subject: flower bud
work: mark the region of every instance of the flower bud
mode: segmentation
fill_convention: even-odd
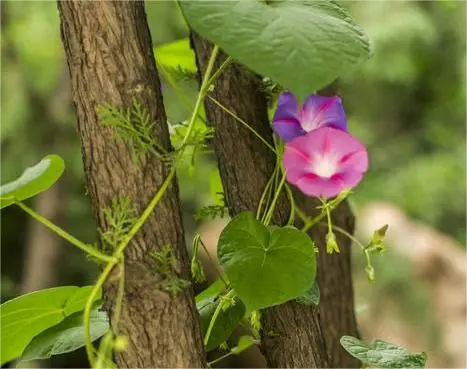
[[[124,351],[127,349],[129,342],[128,338],[129,337],[120,335],[116,337],[114,343],[114,347],[115,351],[120,352]]]
[[[251,312],[250,317],[250,323],[253,328],[259,331],[261,328],[261,314],[259,310],[254,310],[256,311]]]
[[[367,265],[367,267],[365,269],[366,272],[368,277],[369,281],[372,282],[375,280],[375,273],[374,269],[372,265]]]
[[[337,243],[336,238],[333,232],[328,232],[326,236],[326,249],[327,253],[331,254],[335,252],[340,253],[339,247]]]
[[[367,247],[368,249],[373,251],[373,250],[380,253],[384,252],[386,250],[386,246],[383,241],[387,230],[388,229],[388,225],[387,224],[382,227],[374,231],[373,235]]]
[[[203,268],[199,260],[195,257],[194,256],[191,262],[191,272],[194,279],[197,283],[201,283],[205,281],[206,279]]]

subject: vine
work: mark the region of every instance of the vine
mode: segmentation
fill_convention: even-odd
[[[83,309],[84,343],[90,365],[94,368],[113,366],[112,353],[125,350],[129,338],[120,335],[119,325],[125,299],[125,250],[160,202],[174,179],[177,170],[189,160],[190,168],[194,168],[196,155],[206,150],[206,139],[213,137],[214,130],[206,124],[202,108],[206,98],[251,133],[275,155],[274,167],[264,186],[255,214],[244,212],[233,217],[220,235],[217,252],[221,271],[198,234],[194,236],[192,247],[191,275],[198,284],[206,279],[199,255],[201,246],[215,268],[219,278],[196,298],[204,332],[204,344],[207,350],[217,347],[228,348],[226,341],[237,325],[245,325],[251,335],[241,341],[226,354],[212,361],[209,365],[260,342],[261,310],[290,301],[311,305],[319,304],[319,288],[316,283],[316,247],[308,232],[315,226],[326,227],[326,253],[340,253],[335,231],[342,234],[359,246],[367,261],[366,271],[371,282],[376,276],[370,257],[386,249],[384,242],[387,226],[377,229],[366,246],[344,229],[333,224],[332,213],[349,195],[368,169],[368,156],[365,147],[349,133],[341,99],[337,96],[325,97],[310,93],[337,77],[338,73],[321,64],[325,54],[331,65],[351,66],[369,53],[368,41],[339,6],[333,3],[289,7],[287,2],[274,4],[275,11],[291,16],[298,10],[323,21],[321,25],[324,35],[338,35],[339,40],[320,40],[312,45],[312,53],[301,55],[310,46],[295,36],[296,30],[287,28],[283,38],[292,40],[292,45],[297,51],[292,59],[289,46],[278,45],[277,52],[282,55],[284,65],[293,72],[296,58],[314,61],[304,78],[288,77],[276,63],[258,63],[254,53],[258,47],[266,61],[276,56],[269,49],[255,44],[241,34],[235,36],[243,47],[229,48],[233,54],[224,59],[218,68],[214,68],[221,47],[227,49],[230,41],[223,36],[225,32],[210,32],[214,25],[205,22],[205,16],[212,5],[208,2],[177,2],[191,27],[215,42],[194,105],[189,101],[177,84],[177,80],[194,77],[199,73],[185,68],[159,65],[159,69],[190,114],[189,121],[172,127],[175,151],[170,152],[159,144],[154,133],[155,123],[146,109],[135,98],[126,109],[104,104],[96,109],[100,124],[111,129],[116,138],[130,147],[135,161],[146,155],[151,155],[168,165],[166,177],[139,216],[129,198],[115,198],[102,212],[103,226],[99,231],[102,248],[83,243],[26,206],[22,201],[54,184],[41,182],[44,173],[54,178],[63,168],[55,167],[51,157],[28,171],[15,182],[2,186],[2,207],[14,203],[34,218],[104,266],[96,282],[89,290]],[[210,94],[216,81],[236,59],[241,61],[256,74],[266,75],[259,89],[269,96],[268,103],[277,102],[272,124],[275,135],[264,138],[247,122]],[[118,288],[112,311],[112,328],[105,333],[97,351],[92,342],[91,317],[104,285],[113,272],[118,278]],[[159,287],[176,296],[191,282],[180,278],[175,271],[176,260],[172,245],[168,244],[149,255],[154,263],[154,273],[161,277]],[[318,214],[310,217],[296,205],[291,184],[306,195],[319,199]],[[198,210],[195,219],[224,217],[228,209],[224,201]],[[360,358],[362,352],[356,349],[374,350],[381,342],[366,346],[353,337],[342,337],[342,346],[351,354]],[[281,194],[290,203],[290,213],[285,224],[271,225]],[[227,13],[218,11],[226,5],[220,2],[215,10],[218,17],[226,22],[230,16],[239,18],[236,7],[228,7]],[[259,24],[275,25],[275,19],[261,18],[249,25],[253,34],[270,35],[255,27]],[[248,5],[258,14],[267,17],[268,2],[254,2]],[[330,50],[327,44],[340,45],[345,58]],[[425,355],[411,356],[412,363],[425,362]],[[300,230],[294,227],[296,216],[304,222]],[[315,34],[313,25],[305,23],[309,34]],[[22,192],[25,181],[30,187],[27,195]],[[273,337],[275,332],[262,332]]]

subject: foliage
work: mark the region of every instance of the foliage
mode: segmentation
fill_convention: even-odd
[[[84,336],[83,313],[78,312],[67,317],[60,323],[47,329],[34,337],[24,350],[20,360],[24,361],[42,359],[47,359],[54,355],[58,355],[74,351],[84,346]],[[104,335],[108,331],[109,327],[108,319],[106,313],[100,311],[96,308],[91,315],[91,340],[94,341]]]
[[[433,224],[442,224],[446,208],[453,209],[457,220],[464,207],[458,199],[463,183],[458,177],[463,168],[449,151],[451,147],[464,148],[459,141],[463,128],[451,134],[442,128],[444,110],[448,111],[458,127],[460,113],[448,102],[439,110],[417,107],[415,117],[428,124],[405,127],[413,114],[405,112],[398,101],[409,96],[412,86],[423,80],[430,86],[437,85],[436,78],[427,78],[427,68],[419,59],[428,58],[427,53],[438,42],[436,18],[441,11],[437,8],[421,12],[418,5],[391,5],[391,13],[384,3],[365,6],[371,16],[364,16],[377,43],[376,56],[357,75],[362,81],[357,101],[348,100],[355,116],[351,123],[370,145],[375,169],[367,178],[361,192],[367,199],[382,193]],[[327,83],[367,56],[369,42],[344,9],[332,2],[193,2],[181,3],[190,24],[202,34],[214,41],[230,55],[256,73],[265,74],[265,87],[273,98],[282,85],[295,91],[302,97]],[[208,351],[225,342],[247,311],[257,317],[261,315],[254,309],[261,309],[294,299],[301,303],[314,306],[319,305],[319,289],[315,281],[316,265],[314,243],[303,231],[315,226],[327,216],[330,229],[336,230],[325,211],[307,221],[303,229],[269,226],[277,197],[283,186],[277,182],[282,169],[278,163],[259,216],[242,214],[231,220],[219,240],[218,251],[225,274],[197,296]],[[101,238],[109,245],[112,256],[104,255],[83,246],[62,231],[53,230],[98,259],[107,263],[89,298],[83,313],[85,295],[67,301],[67,316],[63,317],[62,304],[46,320],[24,326],[22,346],[6,356],[8,361],[24,353],[26,359],[49,357],[83,346],[82,331],[89,342],[100,336],[107,327],[104,317],[92,310],[99,298],[100,288],[117,263],[123,268],[123,250],[145,220],[145,213],[137,217],[128,199],[115,199],[103,213],[109,228],[101,231]],[[176,150],[170,157],[171,172],[146,209],[149,213],[155,207],[178,169],[182,182],[198,176],[201,189],[197,195],[207,193],[213,165],[206,159],[207,141],[214,136],[201,109],[192,109],[208,95],[210,84],[205,80],[195,100],[181,95],[194,93],[191,83],[197,72],[188,38],[156,48],[157,61],[164,78],[177,84],[164,87],[173,134],[171,138]],[[138,155],[148,152],[167,159],[167,153],[158,146],[153,134],[154,123],[143,106],[136,101],[130,108],[124,108],[106,104],[99,109],[102,121]],[[378,340],[370,346],[350,336],[341,340],[348,351],[368,365],[403,365],[407,367],[425,364],[425,354],[410,355],[405,349]],[[162,287],[175,295],[190,283],[176,276],[171,246],[152,254],[157,272],[165,277]],[[367,126],[373,110],[393,121],[402,118],[395,133],[408,132],[402,139],[386,140],[391,132],[378,126]],[[381,90],[388,91],[392,103],[366,104],[360,103],[373,95],[367,84],[370,79],[378,81]],[[202,207],[198,214],[200,218],[225,215],[225,204],[217,198],[218,189],[209,196],[215,203]],[[28,195],[15,193],[19,202],[51,186],[55,180],[39,185],[30,177],[24,187],[10,184],[18,191],[28,190]],[[244,336],[226,355],[235,354],[259,342],[256,337]],[[119,348],[123,338],[108,335],[106,355]],[[407,154],[420,154],[428,146],[430,155],[413,161],[406,161]],[[361,247],[366,256],[380,250],[375,243]],[[390,14],[390,27],[377,19],[374,9],[383,17]],[[17,299],[2,305],[2,322],[9,317],[3,307],[14,306]],[[449,100],[431,90],[430,102]],[[402,49],[394,46],[404,32],[411,35],[404,40]],[[94,348],[86,341],[89,356],[92,366]],[[444,157],[448,164],[434,167],[433,162]],[[421,132],[422,143],[408,138]],[[460,91],[454,91],[454,103],[459,104]],[[10,123],[7,132],[10,136],[14,126]],[[55,299],[40,302],[53,305]],[[36,219],[47,225],[44,219],[36,215]],[[455,33],[443,24],[449,35]],[[231,27],[240,21],[243,27]],[[397,116],[391,116],[391,110],[397,110]],[[182,99],[187,112],[180,108]],[[387,171],[397,167],[397,174]],[[420,199],[419,192],[429,194]],[[36,179],[46,175],[47,168]],[[412,52],[413,44],[420,45]],[[84,315],[84,326],[79,324]],[[31,306],[40,306],[35,300]],[[176,90],[177,98],[170,94]],[[455,201],[456,208],[448,204]],[[400,171],[395,162],[404,168]],[[449,64],[439,60],[444,67]],[[400,11],[405,6],[410,10]]]
[[[219,298],[207,298],[197,303],[197,308],[200,315],[202,328],[205,335],[207,334],[212,319],[217,310],[218,315],[215,320],[215,324],[210,332],[209,337],[205,346],[206,350],[209,351],[213,350],[226,341],[236,327],[243,318],[245,314],[245,307],[241,300],[237,298],[230,300],[226,303],[223,297]]]
[[[218,248],[219,260],[233,288],[245,304],[248,310],[251,311],[277,305],[297,297],[306,292],[313,284],[316,273],[316,263],[313,241],[304,233],[290,226],[279,228],[268,228],[254,217],[252,213],[241,213],[231,220],[222,233],[219,239]]]
[[[63,172],[65,167],[63,159],[56,155],[48,155],[37,164],[35,166],[27,168],[19,178],[12,182],[5,184],[0,187],[0,208],[3,208],[12,204],[17,201],[22,201],[35,195],[49,188],[59,179]]]
[[[92,287],[88,286],[80,288],[76,286],[68,286],[64,287],[58,287],[26,294],[9,301],[1,305],[0,316],[1,342],[1,365],[19,357],[34,337],[51,327],[55,326],[71,315],[82,310]]]
[[[424,368],[427,358],[427,356],[424,352],[419,354],[410,354],[405,348],[380,340],[376,340],[373,344],[368,344],[354,337],[348,336],[343,336],[340,341],[345,350],[358,359],[362,361],[363,364],[380,368]]]
[[[173,250],[171,245],[167,244],[159,251],[150,252],[150,256],[154,259],[155,263],[155,271],[163,276],[162,287],[173,295],[177,294],[190,285],[190,282],[180,278],[176,274],[174,270],[176,263],[176,259],[173,254]]]
[[[190,47],[188,38],[184,38],[176,41],[161,45],[154,49],[156,59],[159,68],[162,68],[164,73],[168,73],[177,81],[185,79],[194,79],[197,73],[197,69],[194,54]]]
[[[306,96],[331,82],[355,64],[366,58],[369,53],[369,44],[367,38],[342,7],[331,1],[310,1],[303,0],[270,2],[260,1],[237,1],[221,2],[185,1],[180,3],[189,24],[199,33],[220,46],[230,55],[257,73],[271,77],[295,93],[302,101]]]
[[[119,198],[117,199],[113,199],[111,205],[103,210],[103,214],[107,225],[106,231],[100,231],[102,239],[110,249],[115,249],[123,240],[126,235],[137,220],[136,211],[133,207],[129,198]]]
[[[166,151],[158,144],[153,131],[155,124],[151,119],[149,112],[136,100],[134,100],[132,106],[125,110],[119,109],[112,105],[107,103],[97,108],[101,124],[108,126],[113,127],[116,135],[122,140],[128,143],[133,150],[136,158],[142,154],[151,153],[157,156],[166,155]]]

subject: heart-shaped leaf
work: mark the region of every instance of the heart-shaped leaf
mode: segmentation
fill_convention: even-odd
[[[305,293],[313,285],[316,274],[316,262],[313,242],[307,234],[292,227],[272,227],[268,229],[250,213],[246,212],[240,214],[230,221],[221,234],[218,246],[218,256],[221,264],[234,290],[245,304],[248,311],[260,309],[280,304],[295,298]]]
[[[217,317],[213,327],[206,347],[206,351],[211,351],[227,340],[239,323],[245,314],[245,307],[241,300],[236,297],[234,305],[230,306],[225,310],[221,310],[220,314]],[[220,302],[220,299],[214,298],[209,298],[197,303],[197,308],[201,318],[201,323],[204,334],[206,334],[211,320],[217,307]]]
[[[367,58],[369,54],[369,41],[362,31],[353,21],[347,11],[333,1],[300,0],[286,1],[267,1],[261,0],[239,1],[198,1],[191,0],[180,2],[183,11],[191,27],[197,32],[218,45],[234,58],[259,74],[270,77],[292,91],[302,100],[309,94],[326,85],[345,73],[352,66]]]
[[[57,155],[52,155],[45,156],[39,163],[32,167],[27,168],[19,178],[0,187],[0,209],[8,206],[12,204],[16,201],[22,201],[48,189],[59,179],[63,172],[65,167],[63,159]]]
[[[366,365],[381,368],[424,368],[428,356],[423,352],[422,353],[412,354],[404,348],[381,340],[375,340],[373,344],[368,344],[352,336],[342,336],[340,342],[344,349],[359,360]]]
[[[52,356],[66,353],[74,351],[84,346],[84,331],[83,312],[78,312],[66,318],[58,324],[44,331],[35,337],[31,341],[22,354],[21,360],[24,361],[39,359],[46,359]],[[108,318],[106,313],[95,309],[91,314],[91,340],[93,341],[103,336],[109,328]]]
[[[67,316],[83,309],[85,301],[82,294],[89,294],[92,286],[81,287],[73,286],[66,286],[37,291],[24,295],[8,301],[0,306],[0,323],[1,365],[17,358],[21,355],[23,351],[35,336],[47,329],[61,322]]]

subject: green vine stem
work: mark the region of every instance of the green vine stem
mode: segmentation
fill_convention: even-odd
[[[296,206],[292,191],[291,190],[290,185],[289,187],[286,183],[285,188],[286,192],[289,199],[290,205],[290,215],[288,220],[287,225],[293,225],[295,218]]]
[[[258,204],[256,215],[256,218],[259,219],[263,220],[265,217],[267,212],[268,206],[270,200],[272,184],[276,175],[278,167],[275,167],[273,172],[267,182],[261,196],[260,200]],[[264,204],[264,212],[263,216],[261,216],[263,206]]]
[[[274,195],[274,197],[270,206],[264,220],[264,224],[265,226],[269,225],[270,222],[272,218],[275,207],[276,204],[283,186],[285,182],[286,176],[285,171],[279,184],[276,189],[276,191]]]
[[[219,49],[217,45],[213,49],[208,64],[198,95],[191,117],[189,121],[188,128],[174,163],[171,167],[170,171],[163,183],[141,215],[117,247],[113,255],[113,259],[109,261],[99,277],[91,292],[84,309],[85,343],[88,359],[92,367],[94,367],[95,359],[94,350],[91,339],[90,332],[90,319],[92,307],[97,296],[115,265],[120,261],[123,252],[129,243],[146,221],[154,209],[163,197],[170,184],[175,176],[177,164],[182,156],[187,143],[193,130],[196,119],[211,82],[210,77]],[[116,309],[122,308],[117,306]]]
[[[123,253],[121,256],[121,260],[119,264],[119,283],[117,295],[117,301],[113,319],[115,323],[113,327],[115,336],[117,336],[119,332],[118,327],[118,323],[120,319],[121,315],[123,302],[125,291],[125,259]]]
[[[349,238],[352,241],[360,247],[365,256],[368,270],[373,270],[373,265],[372,267],[370,253],[367,246],[363,245],[357,238],[348,232],[344,229],[338,226],[334,225],[331,225],[333,229]],[[369,274],[370,281],[373,281],[374,277],[375,276],[371,277],[370,276]],[[324,223],[319,223],[322,224],[324,227]]]
[[[268,142],[250,125],[242,119],[232,112],[217,100],[213,97],[209,95],[206,96],[217,105],[228,114],[230,115],[236,120],[243,125],[249,130],[259,139],[274,153],[276,153],[276,151],[272,145]]]
[[[109,262],[104,269],[100,275],[89,296],[86,302],[83,314],[84,328],[84,335],[85,345],[86,351],[91,368],[95,368],[95,361],[94,348],[92,344],[90,329],[90,321],[91,313],[93,305],[97,298],[98,294],[113,268],[116,264],[116,262]]]
[[[322,220],[327,216],[327,211],[331,212],[333,210],[350,194],[350,190],[344,190],[333,200],[327,203],[326,205],[322,207],[322,211],[319,215],[315,217],[310,219],[304,212],[297,207],[295,207],[295,211],[300,218],[302,218],[305,223],[302,229],[302,231],[306,232],[312,227],[318,223]]]
[[[217,79],[231,63],[233,61],[231,57],[229,55],[224,61],[220,67],[219,67],[208,81],[207,84],[207,86],[211,86]]]
[[[213,258],[211,254],[205,245],[201,238],[200,237],[199,242],[200,244],[208,258],[212,265],[214,269],[218,275],[220,279],[228,289],[229,285],[230,286],[229,282],[222,273],[220,269],[218,268],[218,264]]]
[[[233,295],[234,297],[234,291],[230,290],[226,295],[221,297],[218,306],[217,306],[211,319],[207,330],[204,339],[204,345],[207,346],[207,344],[211,335],[213,327],[223,307],[223,299],[227,299],[232,297]]]
[[[57,226],[41,215],[20,201],[16,201],[15,204],[35,219],[51,230],[55,233],[75,246],[79,248],[88,254],[103,262],[113,262],[117,260],[115,257],[106,255],[90,245],[84,243]]]

